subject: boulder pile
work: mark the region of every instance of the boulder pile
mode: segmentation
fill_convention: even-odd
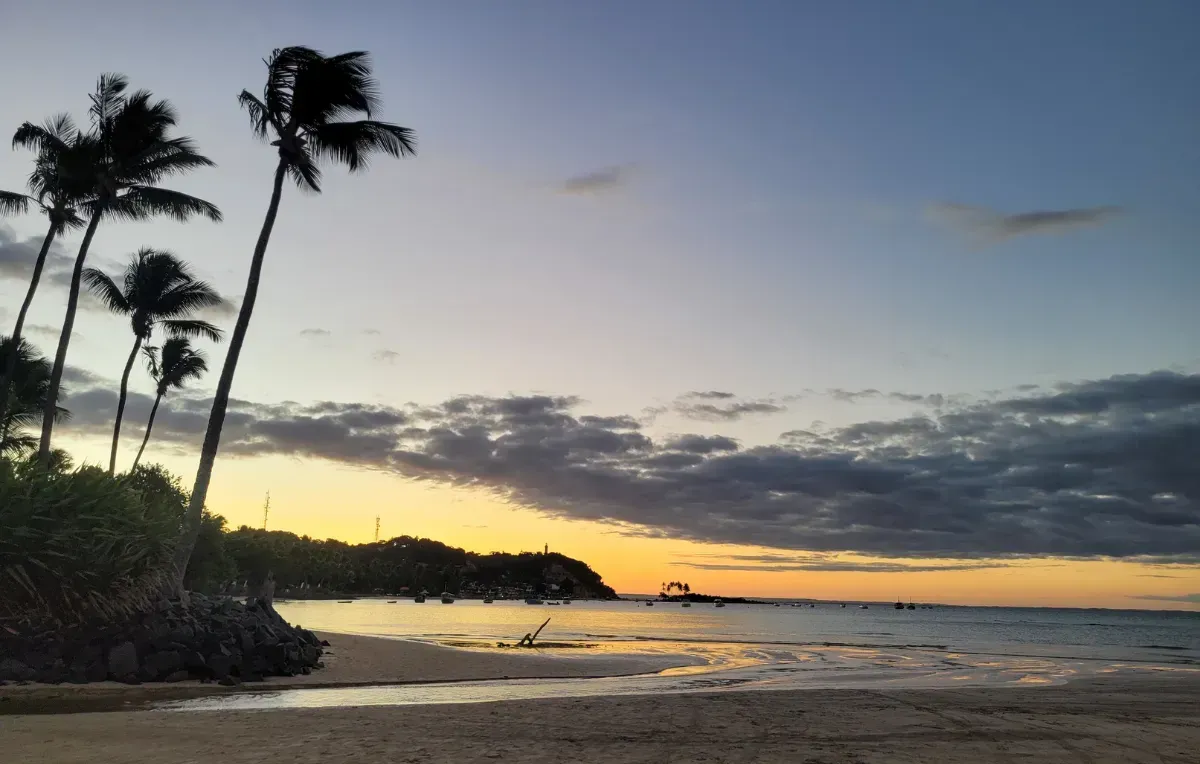
[[[165,599],[149,612],[122,624],[95,621],[65,630],[0,627],[0,684],[7,681],[81,684],[109,680],[133,684],[146,682],[215,681],[225,685],[261,680],[268,676],[293,676],[321,668],[323,642],[310,631],[288,624],[270,605],[244,604],[228,598],[213,598],[192,594],[187,603]]]

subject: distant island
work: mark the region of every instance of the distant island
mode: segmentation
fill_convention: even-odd
[[[459,597],[524,598],[528,596],[592,599],[618,599],[617,595],[587,563],[555,552],[474,553],[427,538],[401,536],[376,542],[353,544],[331,539],[319,540],[285,531],[271,531],[242,526],[230,532],[221,516],[208,514],[188,571],[188,589],[209,593],[243,594],[270,577],[276,599],[317,599],[353,596],[396,596],[448,592]]]

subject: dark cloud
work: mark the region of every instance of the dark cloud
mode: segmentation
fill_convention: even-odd
[[[336,403],[231,404],[222,451],[228,455],[296,454],[389,471],[415,480],[490,490],[513,502],[559,516],[613,523],[623,532],[816,553],[845,552],[899,559],[954,559],[979,564],[1025,557],[1116,558],[1181,567],[1200,563],[1200,375],[1158,372],[1071,384],[1026,396],[959,404],[924,415],[812,431],[794,430],[776,444],[741,448],[729,438],[682,435],[655,442],[628,416],[602,417],[575,413],[582,401],[571,396],[461,396],[433,406],[386,407]],[[184,395],[168,401],[155,426],[159,442],[194,448],[203,435],[210,402]],[[111,423],[115,386],[79,387],[66,403],[76,414],[72,427],[104,435]],[[829,565],[828,559],[703,561],[699,564]],[[150,400],[132,394],[129,421],[143,422]]]
[[[331,331],[323,328],[306,328],[299,331],[300,336],[312,338],[323,338],[331,335]]]
[[[933,394],[929,395],[901,392],[885,392],[872,388],[860,390],[848,390],[835,388],[825,391],[828,396],[840,402],[857,403],[866,400],[888,400],[900,403],[911,403],[939,407],[944,405],[952,399],[942,394]]]
[[[206,307],[197,312],[197,317],[214,322],[219,322],[233,318],[238,315],[240,309],[241,297],[235,298],[221,297],[219,302],[211,306]]]
[[[934,221],[975,235],[986,243],[996,243],[1014,237],[1028,234],[1059,233],[1083,227],[1091,227],[1101,225],[1122,213],[1122,207],[1110,206],[1057,210],[1041,210],[1012,214],[1006,214],[984,208],[954,203],[940,203],[929,206],[926,214]]]
[[[388,349],[381,349],[376,351],[372,354],[372,358],[377,361],[388,363],[393,363],[401,357],[401,353]]]
[[[1153,601],[1174,602],[1189,603],[1200,604],[1200,592],[1180,595],[1134,595],[1138,599]]]
[[[43,242],[42,236],[19,239],[11,228],[0,225],[0,279],[8,279],[28,283],[35,263]],[[67,253],[60,240],[56,240],[48,251],[42,277],[52,284],[64,286],[69,285],[74,260],[73,256]]]
[[[627,183],[631,174],[631,168],[627,166],[614,166],[577,175],[567,179],[560,185],[560,191],[567,194],[580,195],[601,193],[613,190]]]
[[[671,561],[671,565],[703,570],[738,571],[773,573],[808,572],[845,572],[902,573],[938,572],[1000,568],[1011,567],[1013,563],[994,560],[988,560],[933,564],[912,563],[892,561],[872,561],[842,560],[830,555],[787,556],[783,555],[692,555],[688,558],[718,558],[724,562],[696,561],[689,559]]]
[[[33,336],[56,340],[61,336],[61,327],[39,324],[32,324],[25,327],[23,335]],[[78,339],[78,334],[74,334],[75,338]]]
[[[721,422],[735,421],[748,416],[781,413],[787,410],[785,405],[773,398],[739,400],[733,393],[718,391],[691,391],[676,399],[671,407],[679,416],[696,421]]]

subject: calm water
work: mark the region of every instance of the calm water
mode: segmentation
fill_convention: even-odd
[[[920,648],[959,652],[990,652],[1064,657],[1168,661],[1200,661],[1200,613],[1049,609],[938,607],[931,610],[896,610],[886,605],[874,605],[865,611],[852,606],[781,607],[731,604],[723,608],[697,604],[687,608],[661,602],[652,607],[632,602],[577,602],[561,606],[535,606],[503,601],[490,604],[465,599],[446,606],[434,600],[421,604],[402,599],[394,603],[372,599],[343,604],[329,601],[283,602],[277,607],[286,618],[307,628],[358,634],[396,636],[436,641],[512,641],[533,630],[548,616],[552,619],[540,638],[561,641],[612,642],[662,640],[678,643],[711,642],[800,645],[852,645],[887,648]]]
[[[532,606],[514,602],[459,601],[451,605],[429,602],[361,600],[349,603],[319,601],[278,603],[278,609],[287,619],[311,629],[432,641],[470,649],[484,649],[498,641],[512,642],[550,618],[541,640],[578,643],[576,648],[550,650],[563,660],[606,653],[677,659],[676,666],[654,674],[592,679],[509,680],[344,688],[321,688],[243,693],[161,704],[161,710],[177,711],[461,703],[519,699],[831,687],[923,687],[977,685],[1041,685],[1118,672],[1175,672],[1200,677],[1200,613],[940,607],[930,610],[897,610],[885,605],[862,610],[852,606],[787,607],[732,605],[722,608],[624,602],[581,602],[560,606]]]

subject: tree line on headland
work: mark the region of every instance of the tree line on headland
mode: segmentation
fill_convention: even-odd
[[[410,129],[374,119],[382,106],[366,52],[327,56],[303,46],[276,49],[265,61],[268,75],[260,96],[245,90],[236,99],[249,116],[252,136],[269,143],[277,157],[266,214],[249,258],[247,282],[216,387],[196,475],[189,492],[157,466],[139,466],[160,404],[175,390],[203,376],[208,360],[193,340],[222,341],[225,333],[199,316],[222,301],[176,254],[149,246],[137,251],[119,278],[87,266],[88,255],[101,224],[166,217],[182,222],[201,217],[219,223],[223,215],[214,203],[165,187],[170,179],[215,166],[191,138],[176,133],[180,118],[172,104],[145,90],[133,90],[120,74],[103,74],[89,98],[86,127],[80,128],[68,113],[18,126],[12,146],[33,152],[26,192],[0,191],[0,216],[40,212],[48,222],[11,335],[0,344],[0,597],[5,610],[59,620],[134,611],[158,593],[180,594],[204,519],[204,507],[239,358],[255,306],[264,261],[285,187],[289,182],[305,192],[320,193],[322,164],[342,165],[352,172],[364,171],[372,155],[414,156],[416,135]],[[54,426],[65,419],[63,379],[81,296],[85,288],[111,311],[129,319],[133,337],[122,367],[108,468],[72,468],[70,457],[54,446]],[[25,325],[54,243],[70,231],[83,231],[71,271],[60,335],[53,353],[45,356],[25,338]],[[117,461],[129,381],[139,356],[144,356],[156,389],[156,400],[131,470],[118,474]]]
[[[221,516],[206,513],[185,583],[189,590],[210,593],[244,593],[270,573],[274,580],[277,598],[326,598],[344,595],[408,595],[449,592],[456,596],[492,596],[512,598],[531,596],[566,596],[612,600],[617,595],[587,563],[556,553],[473,553],[431,539],[405,536],[370,543],[352,544],[332,539],[320,540],[284,531],[271,531],[243,526],[230,532]]]

